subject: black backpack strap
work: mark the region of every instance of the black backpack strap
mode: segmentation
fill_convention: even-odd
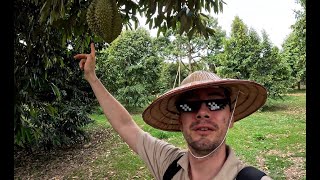
[[[259,180],[264,176],[266,176],[266,174],[262,171],[252,166],[249,166],[245,167],[241,170],[240,171],[236,177],[236,180]],[[171,180],[176,173],[181,169],[181,167],[178,163],[177,165],[178,160],[183,156],[181,155],[170,164],[167,169],[163,177],[163,180]]]
[[[181,167],[178,163],[177,165],[178,160],[182,157],[182,155],[180,156],[171,163],[168,167],[163,177],[163,180],[171,180],[176,173],[181,169]]]
[[[266,176],[266,174],[260,170],[256,168],[251,166],[246,166],[248,167],[243,168],[238,174],[236,178],[236,180],[259,180],[264,176]]]

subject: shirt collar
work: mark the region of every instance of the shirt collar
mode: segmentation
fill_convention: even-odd
[[[214,179],[233,179],[237,173],[243,166],[241,162],[236,156],[232,148],[227,145],[226,146],[227,154],[227,158],[221,169],[217,175]],[[178,161],[177,163],[181,166],[184,171],[188,172],[188,168],[189,162],[188,157],[188,153],[186,152]]]

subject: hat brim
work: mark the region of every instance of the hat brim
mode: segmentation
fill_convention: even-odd
[[[253,81],[248,80],[228,79],[222,79],[218,81],[216,80],[208,80],[200,82],[192,82],[173,89],[167,92],[153,101],[144,111],[142,114],[143,119],[146,123],[155,128],[167,131],[180,131],[179,117],[179,113],[175,106],[175,103],[178,96],[187,91],[201,88],[205,88],[213,86],[217,86],[222,87],[229,89],[231,93],[230,96],[233,106],[238,93],[239,92],[233,120],[237,121],[246,117],[256,111],[265,104],[267,97],[267,90],[261,85]]]

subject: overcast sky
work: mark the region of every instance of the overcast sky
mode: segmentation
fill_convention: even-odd
[[[281,45],[286,37],[292,31],[290,26],[296,22],[294,11],[299,9],[302,7],[296,3],[296,0],[223,0],[227,3],[223,9],[223,13],[213,14],[213,16],[218,18],[218,23],[227,33],[228,36],[232,28],[231,27],[232,22],[237,14],[249,28],[251,27],[257,31],[261,36],[261,30],[264,29],[267,33],[273,44],[281,48]]]
[[[266,31],[272,43],[280,48],[283,42],[287,35],[289,35],[291,31],[290,26],[294,24],[296,20],[295,17],[294,10],[298,10],[302,7],[296,3],[296,0],[223,0],[228,4],[224,4],[223,13],[216,14],[212,13],[212,16],[218,18],[218,23],[226,32],[228,37],[231,30],[231,25],[233,20],[236,15],[250,28],[254,29],[258,32],[261,38],[261,32],[263,28]],[[151,31],[151,35],[156,36],[156,31]],[[145,23],[141,22],[141,26]],[[148,26],[145,27],[148,29]]]

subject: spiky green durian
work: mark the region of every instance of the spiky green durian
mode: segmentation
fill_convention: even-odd
[[[115,0],[93,0],[88,9],[87,14],[87,22],[89,26],[89,27],[93,32],[94,33],[99,36],[103,39],[108,43],[110,43],[115,39],[118,37],[122,30],[123,25],[121,16],[116,4]]]

